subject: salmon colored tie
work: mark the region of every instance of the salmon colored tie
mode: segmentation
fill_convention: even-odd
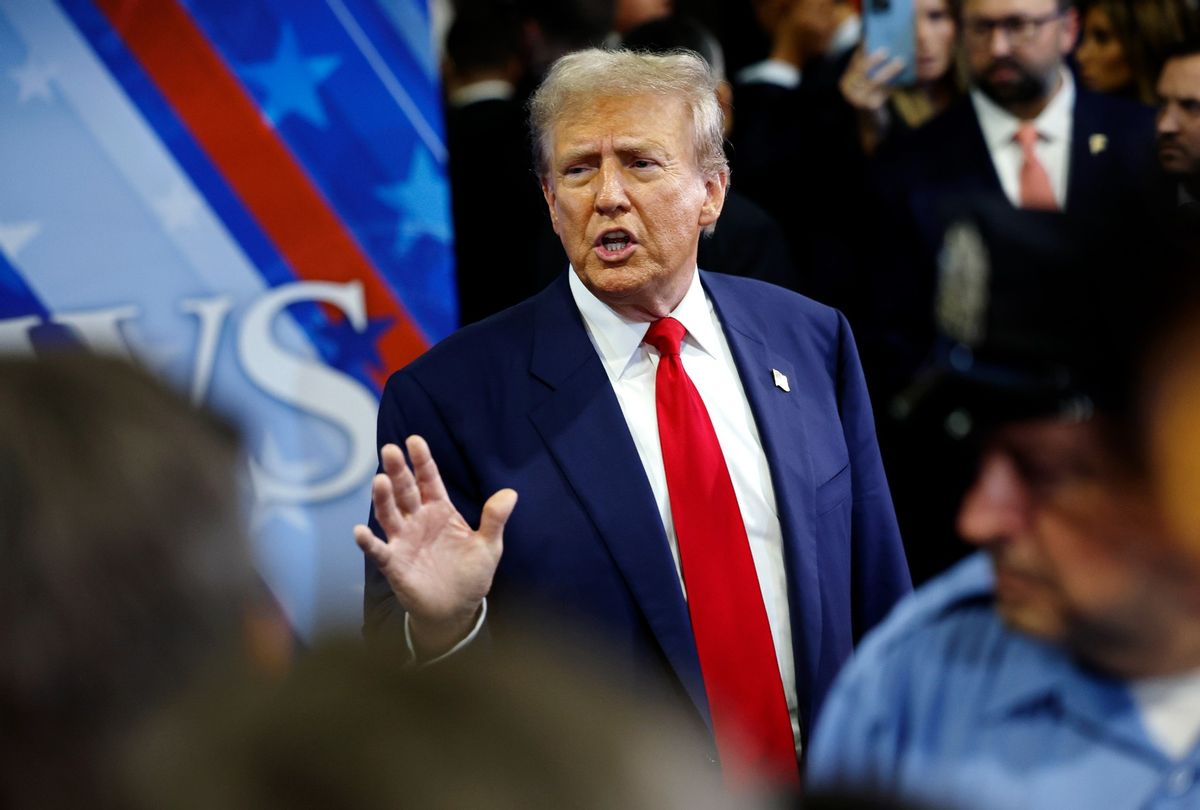
[[[1028,209],[1058,210],[1058,206],[1048,174],[1036,154],[1035,147],[1039,137],[1036,129],[1032,123],[1023,121],[1018,128],[1014,138],[1022,149],[1023,157],[1019,180],[1020,207]]]
[[[743,520],[729,473],[710,418],[699,393],[685,371],[679,354],[685,328],[671,317],[652,322],[643,340],[661,353],[656,376],[656,410],[672,517],[674,522],[692,626],[709,703],[717,747],[727,783],[737,788],[764,779],[776,784],[799,785],[799,773],[790,719],[766,612]]]

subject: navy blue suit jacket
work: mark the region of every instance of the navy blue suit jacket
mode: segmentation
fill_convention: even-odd
[[[1153,110],[1128,99],[1093,93],[1077,84],[1072,117],[1072,140],[1069,151],[1067,191],[1064,210],[1073,215],[1090,218],[1121,213],[1157,192]],[[887,177],[906,198],[915,217],[930,230],[929,235],[940,241],[940,228],[953,213],[952,202],[970,195],[1003,195],[1002,189],[969,95],[963,95],[939,117],[895,142],[882,159],[893,164],[894,175]]]
[[[539,295],[446,339],[389,380],[380,406],[378,442],[399,442],[413,432],[427,439],[454,503],[474,526],[485,498],[502,487],[516,488],[521,498],[506,529],[504,550],[489,599],[493,644],[509,604],[531,599],[563,616],[581,619],[604,636],[611,650],[637,664],[656,666],[682,688],[707,722],[708,709],[687,608],[652,491],[610,382],[584,327],[564,274]],[[835,311],[789,291],[753,280],[701,273],[734,355],[770,466],[783,537],[799,699],[805,728],[854,644],[911,586],[877,446],[870,407],[854,343],[845,319]],[[380,573],[368,561],[364,627],[368,635],[397,628],[403,614]],[[790,393],[774,385],[773,368],[788,376]]]
[[[874,253],[868,262],[871,295],[863,322],[857,324],[877,403],[908,384],[917,367],[926,359],[934,341],[933,307],[936,260],[946,226],[976,199],[992,198],[1008,205],[969,96],[964,94],[940,115],[922,127],[888,142],[873,170],[876,234]],[[1154,114],[1150,108],[1127,99],[1090,92],[1076,82],[1065,209],[1068,215],[1091,221],[1120,223],[1133,213],[1163,207],[1154,147]]]

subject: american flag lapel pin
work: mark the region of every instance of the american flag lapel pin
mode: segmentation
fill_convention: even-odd
[[[785,392],[790,392],[788,377],[777,369],[772,369],[774,385]]]

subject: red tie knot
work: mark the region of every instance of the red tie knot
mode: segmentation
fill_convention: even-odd
[[[653,322],[648,329],[642,341],[654,346],[662,356],[679,355],[682,340],[687,331],[682,324],[673,318],[665,317]]]
[[[1014,138],[1025,152],[1031,151],[1037,142],[1039,137],[1036,127],[1030,122],[1024,122],[1019,125]]]

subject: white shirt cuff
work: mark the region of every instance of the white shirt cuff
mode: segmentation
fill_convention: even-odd
[[[801,85],[802,71],[791,63],[775,60],[764,60],[746,67],[737,74],[737,81],[743,84],[758,83],[774,84],[789,89],[793,89]]]
[[[404,624],[405,641],[409,656],[408,666],[427,666],[441,661],[459,652],[471,643],[478,635],[482,628],[487,615],[488,608],[486,596],[483,598],[479,618],[469,634],[448,651],[428,661],[418,661],[418,657],[412,637],[410,625],[410,614],[406,613]]]

